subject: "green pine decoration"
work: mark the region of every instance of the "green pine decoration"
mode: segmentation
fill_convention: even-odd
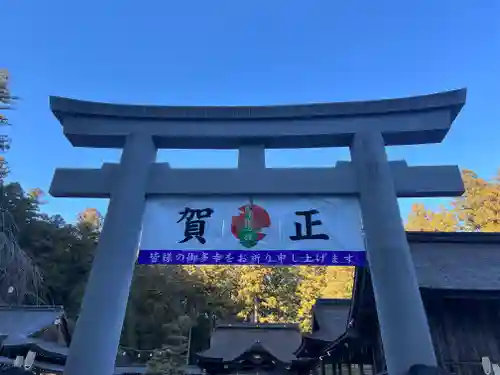
[[[257,243],[258,234],[251,228],[245,227],[239,233],[239,237],[241,245],[247,248],[251,248],[255,246]]]
[[[252,201],[249,206],[246,207],[245,212],[245,226],[238,234],[240,241],[241,245],[247,248],[252,248],[257,244],[258,240],[258,233],[253,229],[252,224]]]

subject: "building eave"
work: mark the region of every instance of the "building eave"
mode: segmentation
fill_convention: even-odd
[[[488,232],[434,232],[412,231],[407,231],[406,234],[409,243],[450,243],[491,244],[500,244],[500,233]]]

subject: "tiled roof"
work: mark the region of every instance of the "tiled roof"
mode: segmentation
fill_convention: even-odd
[[[3,347],[7,348],[12,347],[16,347],[23,346],[27,347],[31,350],[41,354],[46,353],[46,355],[58,355],[64,358],[68,355],[68,347],[52,342],[46,341],[42,339],[32,338],[24,336],[16,335],[10,335],[2,341]]]
[[[488,232],[424,232],[406,231],[407,238],[410,243],[415,242],[423,243],[427,242],[440,243],[469,243],[473,244],[482,243],[493,243],[500,244],[500,233]]]
[[[407,232],[407,237],[410,247],[420,287],[428,289],[475,291],[500,291],[500,233],[488,233],[466,232],[455,233],[429,232]],[[326,300],[318,300],[318,305],[314,307],[314,315],[319,329],[311,335],[307,336],[325,341],[332,341],[345,332],[349,309],[347,301],[345,303],[346,309],[328,312],[328,308],[320,306],[330,303],[335,306],[338,300],[330,300],[333,302],[322,302]],[[354,304],[360,303],[361,294],[357,296],[358,290],[364,282],[357,281],[354,292]],[[359,267],[356,272],[357,276],[366,281],[362,276],[368,269]],[[333,339],[325,340],[325,331],[330,331],[329,335]],[[346,312],[345,319],[343,314],[344,310]],[[324,311],[318,315],[317,311]]]
[[[232,361],[251,349],[256,343],[261,346],[277,359],[283,362],[288,363],[297,358],[294,354],[301,344],[301,335],[298,325],[292,324],[254,324],[238,323],[240,324],[223,325],[216,327],[212,335],[209,349],[198,354],[199,357],[204,358],[220,359],[224,361]]]
[[[50,326],[59,318],[64,314],[63,308],[55,306],[46,307],[44,306],[0,306],[0,335],[5,336],[15,335],[20,336],[29,336],[34,334],[41,330]]]
[[[465,290],[500,291],[500,233],[465,233],[409,232],[408,237],[411,248],[414,264],[421,289],[422,288]]]
[[[64,319],[64,311],[62,307],[46,306],[0,306],[0,334],[2,338],[1,346],[8,351],[11,348],[24,347],[43,355],[63,359],[67,356],[68,350],[67,346],[50,340],[44,339],[44,335],[34,335],[50,327],[54,327],[55,322],[59,319]],[[4,350],[3,354],[6,354]]]
[[[500,291],[500,233],[462,232],[407,232],[407,238],[410,245],[413,261],[420,288],[448,290],[477,291]],[[358,270],[365,272],[366,268]]]
[[[313,329],[313,333],[307,336],[324,341],[332,341],[344,333],[346,328],[351,303],[351,299],[318,299],[313,308],[313,318],[316,325],[317,323],[317,330]]]

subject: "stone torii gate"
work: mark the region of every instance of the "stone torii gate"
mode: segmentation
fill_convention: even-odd
[[[65,135],[74,147],[123,148],[120,164],[105,164],[99,169],[57,169],[50,190],[53,197],[78,197],[111,198],[71,346],[65,375],[112,375],[136,259],[146,197],[154,195],[217,195],[221,196],[236,195],[315,195],[358,196],[360,201],[368,256],[387,367],[390,375],[404,375],[414,363],[436,367],[436,358],[411,256],[400,214],[397,197],[419,197],[460,196],[464,190],[458,166],[408,167],[405,162],[388,162],[385,146],[436,143],[442,142],[465,102],[466,90],[461,90],[408,98],[374,101],[262,107],[174,107],[119,105],[87,102],[51,96],[51,109],[62,125]],[[352,162],[341,162],[332,168],[270,169],[265,167],[265,149],[332,147],[350,147]],[[170,169],[168,163],[155,163],[157,149],[239,149],[238,169]]]

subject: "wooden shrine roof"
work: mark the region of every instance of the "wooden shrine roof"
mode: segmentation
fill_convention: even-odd
[[[70,332],[65,331],[66,335],[59,336],[59,328],[66,331],[67,325],[63,307],[58,306],[0,306],[0,353],[0,364],[12,364],[15,353],[19,349],[32,351],[36,353],[35,367],[49,371],[60,372],[64,370],[64,365],[69,349]],[[115,375],[147,373],[146,365],[129,364],[115,367]],[[62,324],[59,326],[55,324],[59,320]]]
[[[68,354],[69,348],[56,342],[47,341],[39,338],[35,338],[15,335],[10,335],[2,341],[2,346],[6,348],[23,347],[42,355],[46,357],[58,357],[59,359],[64,360]]]
[[[423,290],[480,292],[500,292],[500,233],[458,232],[406,232],[420,287]],[[338,305],[338,300],[319,300],[313,309],[315,327],[312,334],[304,336],[305,341],[309,338],[334,343],[341,337],[346,335],[347,320],[354,317],[349,314],[355,314],[360,306],[370,306],[374,308],[373,295],[367,268],[357,267],[354,288],[354,295],[351,306],[350,300],[345,300],[344,309],[335,310],[332,306]],[[328,344],[326,350],[332,347]],[[304,342],[304,349],[308,345]],[[330,305],[330,311],[326,306]]]
[[[54,324],[56,320],[61,318],[64,314],[63,308],[59,306],[0,306],[0,336],[9,336],[13,335],[20,336],[30,336]]]
[[[294,324],[269,324],[265,323],[261,324],[237,323],[217,326],[212,334],[209,349],[197,355],[201,360],[206,359],[221,360],[225,362],[229,362],[252,350],[257,344],[278,360],[285,363],[289,363],[296,359],[294,352],[300,347],[302,338],[298,325]]]
[[[332,341],[344,333],[346,328],[351,303],[351,299],[318,299],[312,309],[313,319],[313,333],[305,336],[324,341]]]
[[[67,327],[63,321],[65,320],[64,309],[60,306],[0,306],[0,329],[2,354],[8,351],[23,347],[50,358],[55,358],[59,360],[64,360],[67,355],[69,342],[69,333],[64,331]],[[61,326],[56,325],[59,320]]]
[[[312,314],[313,322],[312,333],[308,334],[304,334],[300,348],[294,353],[299,357],[317,357],[323,350],[327,346],[345,333],[349,316],[351,305],[351,299],[317,299],[315,304],[312,309]]]
[[[408,232],[407,234],[418,279],[421,288],[456,290],[500,291],[500,233],[485,233],[469,232],[455,233],[425,232]]]

